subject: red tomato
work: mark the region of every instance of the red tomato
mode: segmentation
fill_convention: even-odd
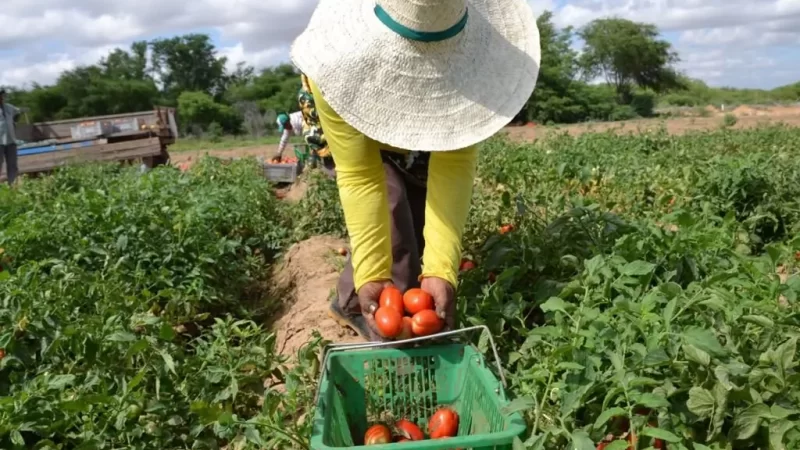
[[[463,272],[471,270],[475,268],[476,266],[474,262],[466,259],[461,262],[460,269],[460,271]]]
[[[444,324],[443,320],[439,317],[435,311],[430,309],[425,309],[415,314],[412,318],[412,331],[415,336],[425,336],[437,333],[441,330]]]
[[[378,330],[383,337],[388,338],[395,338],[402,330],[402,316],[396,309],[389,307],[379,307],[375,313],[375,319]]]
[[[365,434],[364,441],[364,445],[370,445],[391,443],[391,432],[388,427],[382,424],[376,424],[369,428]]]
[[[415,336],[413,334],[413,329],[412,318],[405,315],[402,319],[402,331],[397,337],[398,340],[402,340],[409,339]]]
[[[408,442],[412,442],[412,441],[406,438],[401,438],[396,441],[398,443]]]
[[[597,450],[603,450],[606,448],[607,444],[608,443],[602,442],[601,442],[597,444],[596,449]]]
[[[336,251],[342,256],[346,256],[348,252],[347,248],[341,247]]]
[[[2,348],[0,348],[0,360],[1,362],[4,358],[6,354],[5,350]]]
[[[510,224],[506,224],[508,225],[504,225],[499,229],[500,234],[506,234],[514,230],[514,225]]]
[[[494,272],[490,272],[488,275],[488,279],[490,283],[494,283],[496,280],[496,275]]]
[[[666,445],[663,440],[659,439],[654,439],[653,444],[653,446],[655,449],[664,450],[666,449]]]
[[[405,309],[409,314],[413,315],[423,310],[430,310],[434,309],[434,302],[430,294],[419,288],[412,288],[404,294],[403,298]]]
[[[440,409],[433,414],[428,425],[428,432],[432,440],[433,439],[437,439],[456,436],[458,429],[459,418],[457,413],[451,409],[446,407]]]
[[[404,306],[403,295],[399,289],[394,286],[387,286],[382,291],[379,300],[379,307],[388,307],[397,310],[400,315],[402,316],[404,312]]]
[[[396,428],[401,436],[410,440],[415,441],[424,440],[424,436],[422,431],[417,425],[412,422],[405,419],[400,419],[395,425]]]

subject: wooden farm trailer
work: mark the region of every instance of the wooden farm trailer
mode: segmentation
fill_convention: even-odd
[[[177,125],[174,108],[157,107],[150,111],[28,124],[19,123],[16,127],[17,139],[26,142],[18,147],[18,162],[20,174],[36,174],[48,172],[63,165],[95,161],[114,161],[135,162],[140,161],[148,167],[152,167],[167,163],[169,156],[166,147],[175,142],[177,135]],[[0,181],[6,181],[6,167],[0,173]]]

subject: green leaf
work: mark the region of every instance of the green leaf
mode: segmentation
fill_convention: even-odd
[[[164,351],[160,351],[162,358],[163,359],[168,370],[174,374],[176,374],[174,361],[171,355]]]
[[[595,445],[588,434],[582,430],[574,430],[571,435],[572,444],[570,447],[571,450],[596,450]]]
[[[682,345],[682,349],[687,360],[694,362],[703,366],[707,366],[711,363],[711,358],[709,354],[705,351],[701,350],[694,346],[689,344]]]
[[[635,400],[637,404],[649,408],[655,409],[669,406],[669,402],[664,398],[660,396],[650,393],[644,393],[637,397]]]
[[[770,408],[770,415],[776,419],[784,419],[790,416],[790,415],[794,415],[800,413],[800,411],[793,409],[788,409],[781,406],[777,404],[773,404]]]
[[[175,337],[175,333],[172,327],[169,323],[164,322],[161,326],[159,332],[159,338],[166,341],[172,341]]]
[[[263,447],[265,445],[262,440],[260,434],[259,430],[253,427],[249,427],[245,429],[244,434],[247,440],[255,444]]]
[[[694,450],[712,450],[711,448],[706,446],[702,444],[696,443],[692,443],[693,447]]]
[[[706,352],[712,356],[722,356],[726,355],[726,352],[717,339],[712,330],[695,327],[691,327],[683,333],[683,337],[686,343]]]
[[[689,398],[687,401],[687,408],[693,413],[702,418],[710,418],[714,411],[715,401],[711,392],[706,389],[699,387],[692,387],[689,392]]]
[[[666,323],[670,323],[674,316],[674,312],[677,305],[677,300],[678,299],[674,298],[668,302],[663,311],[663,317]]]
[[[630,445],[627,441],[623,440],[615,440],[605,447],[605,450],[628,450]]]
[[[109,335],[105,338],[106,341],[117,342],[130,342],[136,340],[136,336],[129,332],[116,332]]]
[[[599,429],[603,427],[608,421],[610,419],[614,417],[624,416],[628,415],[626,410],[622,408],[618,407],[613,407],[602,412],[595,422],[593,426],[594,429]]]
[[[755,324],[760,326],[766,328],[770,329],[774,327],[774,322],[768,318],[764,316],[758,315],[746,315],[741,317],[742,321]]]
[[[779,420],[769,424],[769,432],[770,450],[785,450],[785,446],[783,442],[785,433],[796,427],[798,423],[787,420]]]
[[[540,305],[541,311],[546,312],[557,311],[567,313],[568,304],[560,298],[556,297],[550,297],[547,301]]]
[[[663,348],[659,348],[649,352],[644,359],[643,362],[646,366],[656,366],[668,363],[672,360]]]
[[[794,357],[797,351],[797,345],[796,347],[797,339],[793,337],[775,349],[775,362],[783,373],[787,373],[793,366]]]
[[[25,444],[23,437],[19,431],[15,430],[12,430],[10,434],[12,443],[18,446],[24,446]]]
[[[641,276],[650,274],[656,266],[654,264],[639,260],[637,261],[631,262],[622,267],[621,272],[623,275],[632,276]]]
[[[586,368],[582,365],[574,362],[560,362],[556,367],[557,370],[583,370]]]
[[[48,381],[48,388],[51,389],[60,390],[71,384],[75,381],[75,376],[70,374],[64,375],[57,375],[52,378]]]
[[[750,406],[737,414],[734,418],[733,426],[731,433],[734,439],[739,440],[746,440],[752,437],[758,430],[762,416],[768,416],[770,412],[769,407],[762,403],[758,403]]]
[[[675,443],[676,442],[680,442],[681,440],[678,436],[666,430],[660,428],[652,427],[645,427],[640,434],[644,436],[647,436],[663,440],[663,441]]]
[[[503,415],[509,415],[518,412],[528,410],[536,407],[536,402],[534,398],[527,396],[516,398],[503,408]]]

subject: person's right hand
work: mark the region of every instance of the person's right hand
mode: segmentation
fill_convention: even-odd
[[[375,281],[366,283],[358,290],[357,294],[362,313],[372,333],[371,340],[376,341],[385,341],[378,331],[374,316],[375,311],[378,309],[380,296],[385,287],[392,285],[391,280],[385,281]]]

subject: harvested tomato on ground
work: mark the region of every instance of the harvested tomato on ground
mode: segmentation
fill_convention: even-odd
[[[414,288],[408,290],[403,296],[405,311],[412,315],[424,310],[432,310],[434,307],[434,301],[430,294],[420,288]]]
[[[405,419],[400,419],[395,425],[398,433],[401,437],[401,439],[405,439],[409,440],[414,441],[424,440],[424,435],[420,428],[417,425],[410,421]]]
[[[396,310],[402,316],[404,312],[404,300],[402,292],[397,288],[393,286],[389,286],[384,288],[379,299],[379,307],[388,307]]]
[[[457,413],[451,409],[444,406],[433,414],[428,425],[428,433],[432,439],[437,439],[456,436],[458,429],[459,418]]]
[[[376,424],[371,427],[366,431],[364,439],[364,445],[371,445],[391,443],[391,432],[389,428],[385,425],[381,424]]]
[[[437,333],[441,330],[444,324],[443,320],[439,317],[435,311],[431,309],[425,309],[415,314],[412,318],[412,331],[415,336],[425,336]]]
[[[402,330],[402,315],[395,308],[389,307],[379,307],[375,313],[375,320],[378,330],[383,337],[388,338],[393,338],[400,334]]]

